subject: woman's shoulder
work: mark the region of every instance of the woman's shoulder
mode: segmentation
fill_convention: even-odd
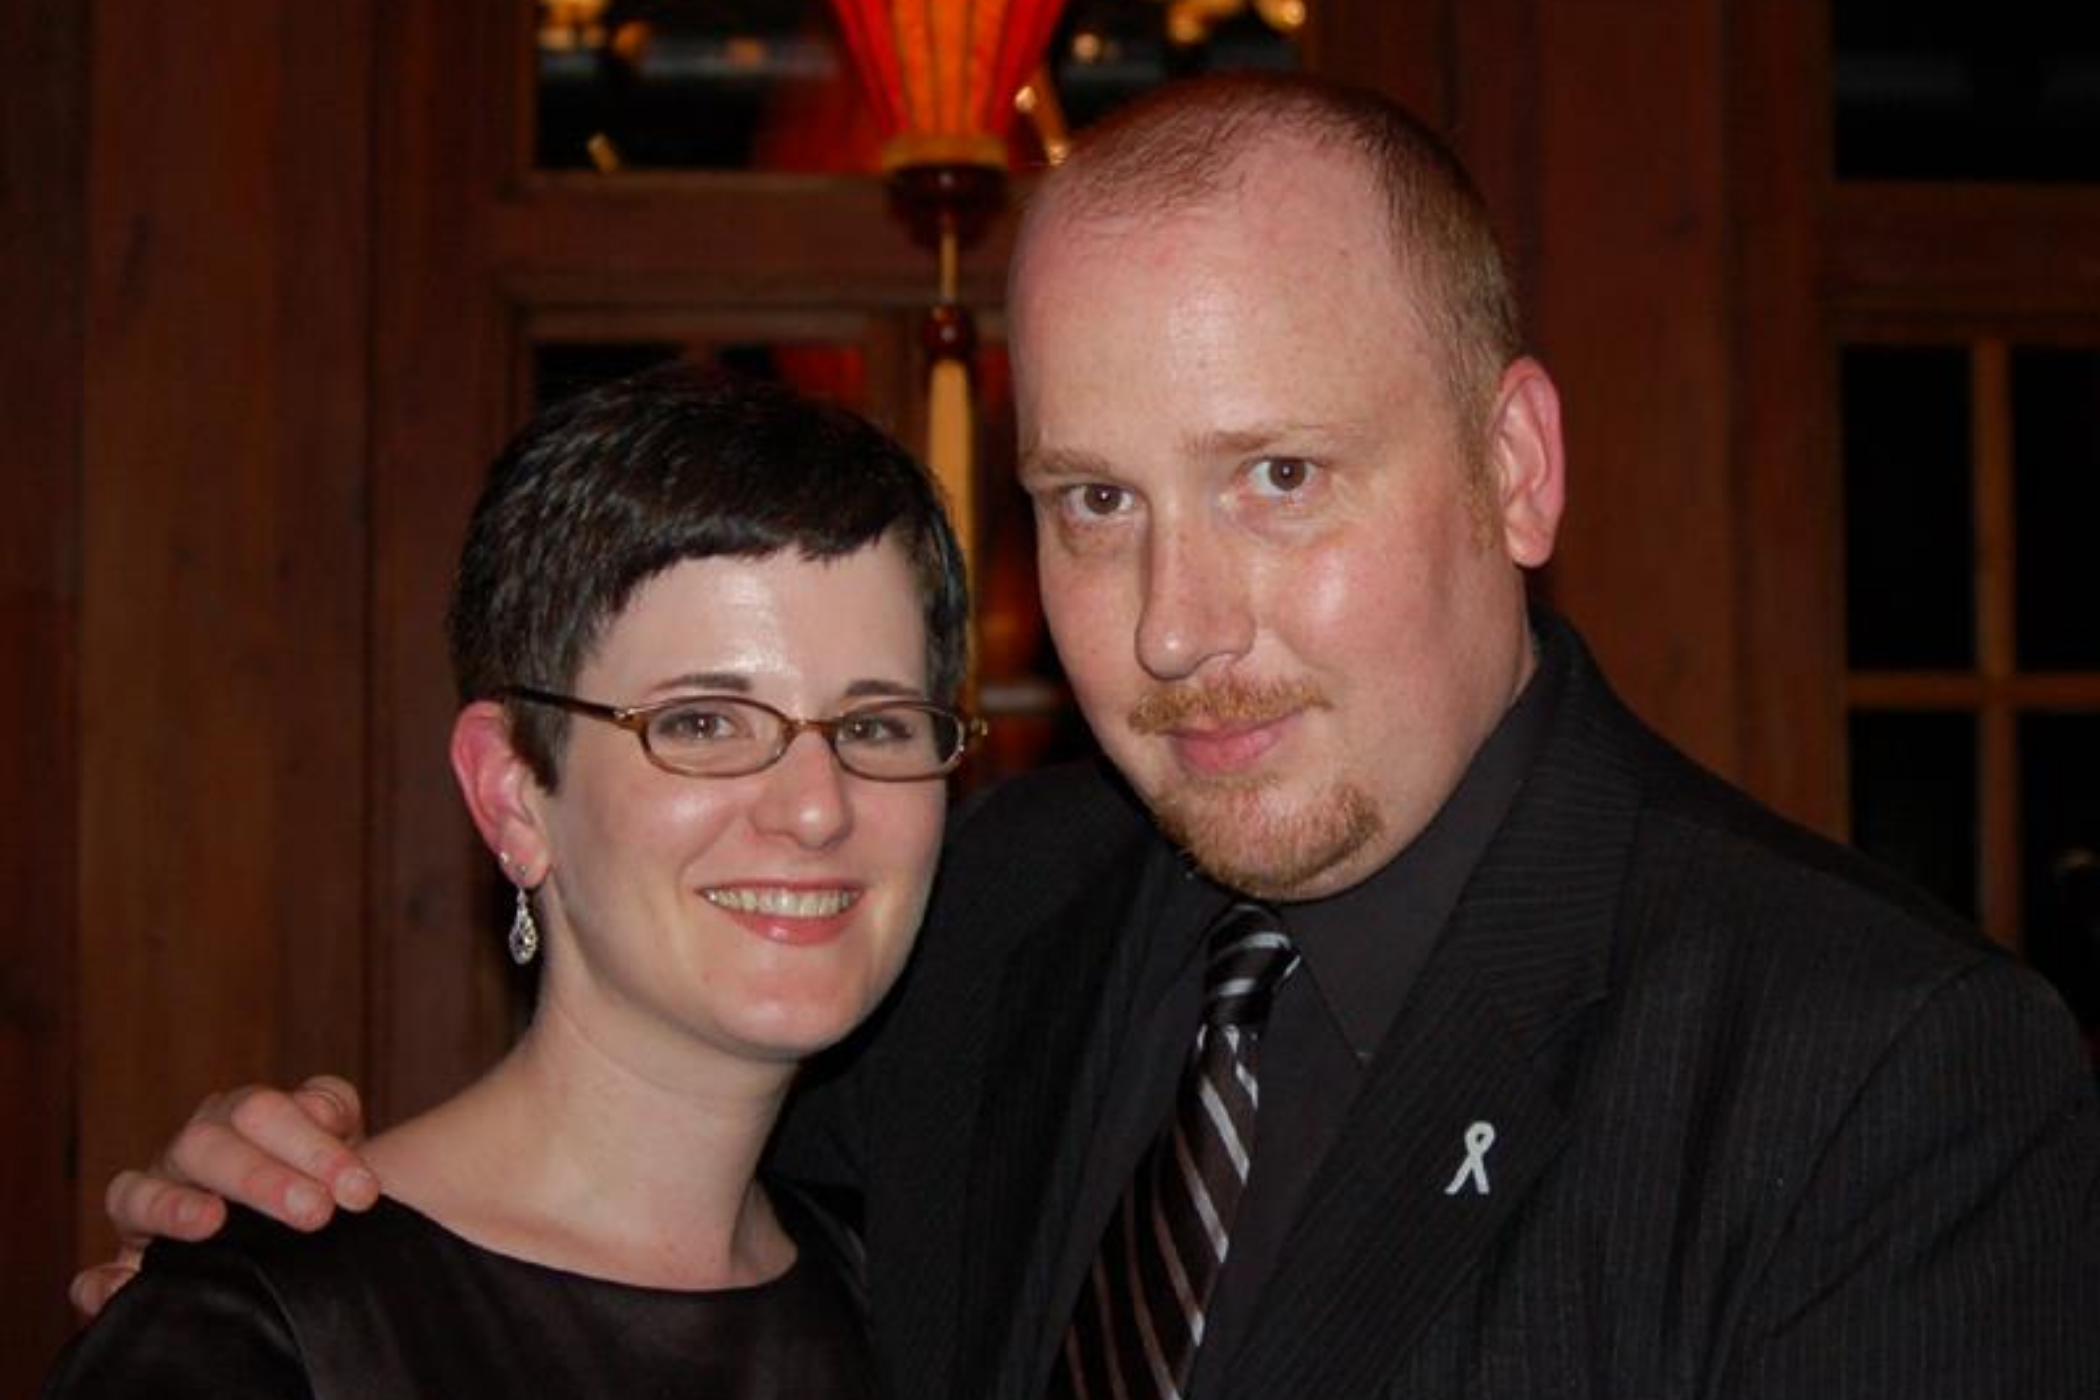
[[[48,1383],[47,1398],[138,1392],[175,1395],[302,1396],[321,1390],[353,1355],[381,1369],[402,1350],[402,1317],[428,1311],[432,1286],[461,1269],[467,1246],[412,1211],[385,1197],[364,1213],[339,1212],[317,1232],[299,1232],[241,1207],[230,1207],[225,1227],[202,1242],[155,1241],[139,1275],[67,1349]]]
[[[278,1261],[321,1246],[324,1239],[357,1230],[337,1225],[307,1237],[235,1206],[221,1232],[201,1242],[158,1241],[148,1250],[143,1270],[63,1352],[46,1385],[46,1399],[122,1393],[248,1397],[306,1396],[313,1392],[295,1328],[275,1276]]]

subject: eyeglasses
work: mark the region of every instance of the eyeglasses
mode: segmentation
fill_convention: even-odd
[[[951,772],[963,759],[971,742],[987,733],[985,722],[924,701],[894,700],[858,706],[830,719],[800,719],[754,699],[720,695],[682,696],[646,705],[618,707],[516,685],[497,692],[504,699],[550,706],[627,729],[636,735],[649,761],[670,772],[693,777],[736,777],[760,772],[778,761],[801,732],[821,733],[845,772],[884,783],[926,780]]]

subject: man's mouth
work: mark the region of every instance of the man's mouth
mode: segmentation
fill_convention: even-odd
[[[1142,697],[1129,714],[1130,727],[1139,734],[1167,738],[1181,765],[1201,775],[1224,777],[1242,773],[1254,766],[1285,737],[1297,716],[1306,710],[1327,708],[1327,699],[1309,683],[1288,681],[1261,683],[1227,680],[1205,687],[1165,687]]]
[[[1264,721],[1180,727],[1168,731],[1167,736],[1183,767],[1207,776],[1229,776],[1252,768],[1282,739],[1293,715],[1285,714]]]

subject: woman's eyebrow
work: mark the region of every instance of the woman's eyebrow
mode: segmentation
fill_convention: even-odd
[[[653,692],[676,692],[680,691],[750,693],[753,686],[748,676],[735,672],[718,671],[687,673],[664,680],[651,688]]]
[[[849,697],[869,697],[918,699],[924,694],[922,688],[888,680],[872,679],[855,680],[845,688],[844,694]]]

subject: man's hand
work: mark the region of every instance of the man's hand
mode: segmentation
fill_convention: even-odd
[[[291,1093],[256,1085],[208,1097],[149,1171],[124,1171],[109,1184],[105,1207],[122,1247],[116,1260],[86,1269],[73,1279],[69,1293],[76,1309],[92,1317],[136,1274],[147,1243],[155,1236],[198,1241],[211,1235],[223,1225],[227,1198],[302,1230],[319,1229],[338,1206],[355,1211],[368,1208],[378,1197],[378,1181],[350,1147],[363,1133],[362,1109],[356,1088],[338,1077],[317,1075]]]

